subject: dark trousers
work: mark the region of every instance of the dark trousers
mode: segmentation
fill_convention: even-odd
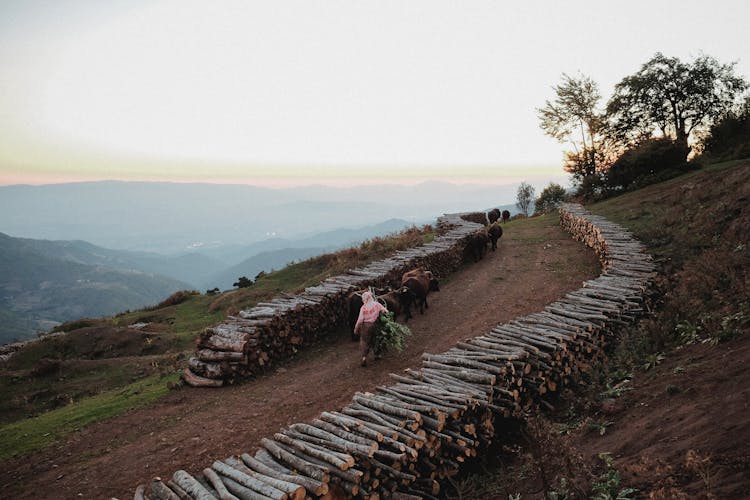
[[[363,359],[367,357],[372,346],[374,338],[375,328],[376,322],[363,322],[360,327],[360,343],[361,355]]]

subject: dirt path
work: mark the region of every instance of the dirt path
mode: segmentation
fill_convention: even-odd
[[[404,353],[392,353],[365,368],[358,366],[357,345],[346,338],[338,338],[309,348],[298,358],[255,380],[222,389],[178,389],[155,404],[89,427],[40,453],[4,463],[0,468],[0,488],[8,498],[132,498],[136,485],[155,476],[168,477],[179,468],[197,474],[214,460],[253,450],[261,439],[288,424],[310,420],[322,411],[340,408],[349,402],[356,391],[366,391],[388,382],[388,374],[409,367],[419,367],[422,352],[442,352],[462,339],[485,333],[494,325],[540,309],[566,292],[580,287],[582,280],[598,275],[599,265],[593,253],[574,241],[555,222],[535,219],[521,226],[508,225],[497,252],[490,252],[480,263],[468,265],[441,284],[441,291],[430,295],[428,311],[408,323],[414,333]]]

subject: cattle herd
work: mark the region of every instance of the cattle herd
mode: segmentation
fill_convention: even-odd
[[[412,317],[411,310],[412,305],[419,308],[421,314],[425,314],[423,309],[428,308],[427,297],[430,291],[439,291],[439,282],[430,271],[420,267],[404,273],[401,280],[400,286],[395,289],[389,287],[378,289],[370,289],[378,301],[394,314],[394,320],[403,315],[405,323]],[[349,327],[353,331],[362,303],[362,295],[367,289],[353,291],[348,297]],[[356,336],[352,332],[352,340],[357,340]]]
[[[424,310],[428,308],[427,297],[430,292],[440,291],[438,281],[429,270],[420,267],[406,272],[402,276],[400,285],[396,287],[374,288],[369,289],[379,302],[386,307],[388,311],[393,313],[395,321],[402,316],[405,323],[412,318],[412,306],[419,309],[420,314],[424,314]],[[477,262],[483,258],[489,246],[493,252],[497,249],[497,243],[504,233],[499,222],[507,222],[511,216],[508,210],[501,211],[496,208],[486,213],[488,225],[479,229],[468,238],[464,258]],[[353,291],[348,297],[348,322],[352,341],[359,341],[359,336],[353,332],[361,308],[363,304],[362,294],[368,289]]]

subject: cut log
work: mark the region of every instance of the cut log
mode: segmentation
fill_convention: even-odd
[[[242,461],[250,468],[260,473],[270,477],[274,477],[278,479],[303,486],[308,491],[316,496],[320,496],[324,495],[328,492],[328,488],[327,484],[308,477],[299,475],[285,474],[273,469],[256,458],[245,453],[241,455]]]
[[[286,500],[290,497],[284,492],[279,490],[268,484],[241,472],[226,464],[216,460],[211,466],[215,471],[228,478],[246,487],[275,500]]]
[[[213,487],[219,494],[221,500],[240,500],[236,496],[230,493],[220,478],[213,470],[209,468],[204,468],[203,473],[204,477],[210,482]]]
[[[182,373],[181,378],[189,385],[193,387],[220,387],[224,384],[222,380],[211,379],[199,376],[193,373],[189,368],[185,368],[185,369]]]
[[[189,474],[183,470],[178,470],[173,475],[172,480],[192,497],[196,500],[216,500],[216,497],[209,492],[204,486]]]

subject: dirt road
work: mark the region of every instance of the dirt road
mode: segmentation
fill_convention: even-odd
[[[214,460],[254,450],[261,438],[270,435],[288,424],[310,420],[322,411],[338,409],[350,401],[354,392],[370,390],[389,381],[388,374],[409,367],[419,367],[422,352],[442,352],[460,340],[484,333],[497,324],[540,309],[566,292],[580,287],[581,281],[599,274],[599,265],[593,253],[561,230],[556,222],[535,219],[524,225],[507,224],[497,252],[491,252],[479,263],[468,265],[441,283],[441,291],[429,295],[430,307],[423,316],[418,315],[408,323],[413,332],[408,348],[402,353],[392,353],[362,369],[358,363],[358,347],[344,334],[306,349],[299,357],[254,380],[221,389],[177,389],[155,404],[85,428],[64,441],[33,455],[7,462],[0,467],[0,486],[6,498],[131,498],[137,484],[155,476],[168,477],[179,468],[197,474]]]

